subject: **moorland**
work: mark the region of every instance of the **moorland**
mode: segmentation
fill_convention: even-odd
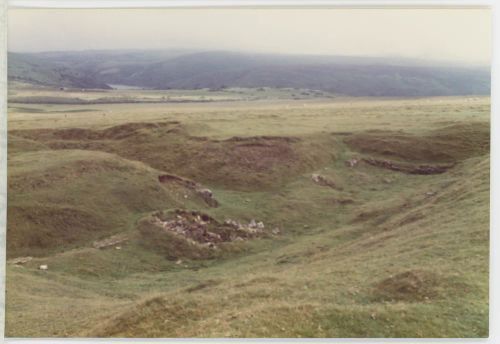
[[[487,337],[488,329],[490,97],[482,94],[400,95],[341,94],[329,88],[263,86],[258,84],[163,88],[141,85],[137,87],[87,87],[66,76],[64,86],[59,86],[53,70],[34,73],[29,65],[29,75],[43,75],[48,79],[12,78],[9,83],[8,138],[8,193],[6,335],[10,337]]]

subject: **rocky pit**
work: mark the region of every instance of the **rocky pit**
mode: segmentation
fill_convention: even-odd
[[[212,248],[216,248],[216,245],[224,242],[241,241],[259,237],[263,237],[271,234],[276,235],[280,233],[280,229],[276,228],[267,232],[263,222],[252,220],[246,225],[232,219],[228,219],[221,223],[208,215],[197,211],[190,211],[178,209],[170,213],[158,212],[153,214],[151,222],[164,231],[169,232],[182,237],[192,244],[200,244]]]

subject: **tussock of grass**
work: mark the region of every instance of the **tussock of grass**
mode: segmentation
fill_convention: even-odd
[[[376,285],[375,297],[379,300],[396,301],[417,301],[428,300],[437,297],[436,287],[439,283],[439,278],[434,274],[418,270],[416,271],[409,271],[403,272],[385,279]]]

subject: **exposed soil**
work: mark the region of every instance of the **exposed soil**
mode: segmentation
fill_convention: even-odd
[[[101,240],[95,241],[94,240],[93,246],[94,248],[101,249],[107,248],[113,246],[117,246],[115,245],[121,244],[129,240],[128,235],[124,234],[118,234]]]
[[[168,121],[166,122],[133,122],[115,126],[100,130],[78,128],[58,129],[49,129],[21,130],[11,131],[12,134],[27,138],[31,138],[37,140],[42,140],[42,141],[55,139],[72,141],[87,140],[120,140],[125,139],[136,134],[142,130],[151,130],[165,128],[173,128],[181,122],[173,121]]]
[[[189,135],[184,125],[178,122],[170,122],[144,123],[130,123],[99,130],[77,128],[69,129],[55,129],[19,130],[10,132],[19,137],[41,143],[52,149],[75,149],[96,150],[116,154],[127,159],[138,160],[156,169],[170,173],[187,177],[206,184],[228,187],[240,190],[251,190],[275,187],[289,179],[309,170],[313,170],[333,160],[334,138],[326,134],[324,138],[308,138],[269,136],[233,137],[224,141]]]
[[[245,137],[235,136],[223,141],[224,142],[245,142],[245,143],[251,140],[258,142],[265,142],[282,141],[290,143],[295,142],[299,142],[300,140],[299,138],[295,137],[272,136],[261,136]]]
[[[255,137],[234,137],[227,140],[213,142],[217,144],[211,147],[205,145],[205,152],[211,156],[215,153],[222,156],[221,162],[241,169],[250,170],[257,172],[268,172],[273,169],[276,165],[291,165],[300,159],[292,144],[300,141],[300,139],[292,137],[257,136]]]
[[[222,281],[214,280],[206,280],[192,287],[186,288],[186,292],[190,293],[198,291],[204,289],[219,285],[221,282]]]
[[[159,183],[173,183],[181,185],[188,188],[193,189],[197,187],[198,185],[197,183],[188,179],[180,177],[175,175],[169,174],[165,174],[158,176]]]
[[[219,207],[219,202],[215,199],[211,190],[191,180],[174,175],[170,174],[164,174],[157,177],[159,182],[165,184],[169,184],[173,183],[189,189],[193,191],[202,198],[205,203],[210,207]]]
[[[348,205],[356,203],[354,199],[350,198],[340,198],[332,197],[331,198],[327,198],[324,202],[329,205]]]
[[[392,159],[397,159],[412,162],[441,162],[445,163],[454,162],[468,158],[475,155],[485,154],[489,152],[490,142],[490,130],[489,125],[482,123],[469,123],[467,124],[453,125],[431,131],[423,135],[414,135],[402,132],[388,131],[369,131],[352,135],[344,139],[345,143],[352,148],[362,153],[376,155]]]
[[[404,210],[408,209],[411,205],[409,201],[405,201],[388,207],[383,207],[376,209],[363,210],[356,215],[352,222],[357,223],[365,221],[370,221],[375,224],[379,225],[383,223],[389,219],[392,215],[400,213]]]
[[[361,160],[373,166],[409,174],[418,174],[423,175],[440,174],[445,172],[454,166],[454,164],[440,165],[416,165],[397,163],[392,161],[386,160],[380,160],[372,158],[364,158]]]

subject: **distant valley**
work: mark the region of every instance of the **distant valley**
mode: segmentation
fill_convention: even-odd
[[[92,89],[109,89],[116,85],[158,90],[179,89],[206,89],[219,90],[233,87],[252,88],[266,87],[316,90],[346,96],[401,97],[443,96],[458,95],[488,95],[490,91],[490,69],[485,67],[447,66],[440,64],[407,59],[390,59],[363,57],[254,54],[219,51],[200,52],[183,50],[155,51],[127,50],[24,53],[9,53],[8,77],[10,81],[25,82],[41,86]]]

